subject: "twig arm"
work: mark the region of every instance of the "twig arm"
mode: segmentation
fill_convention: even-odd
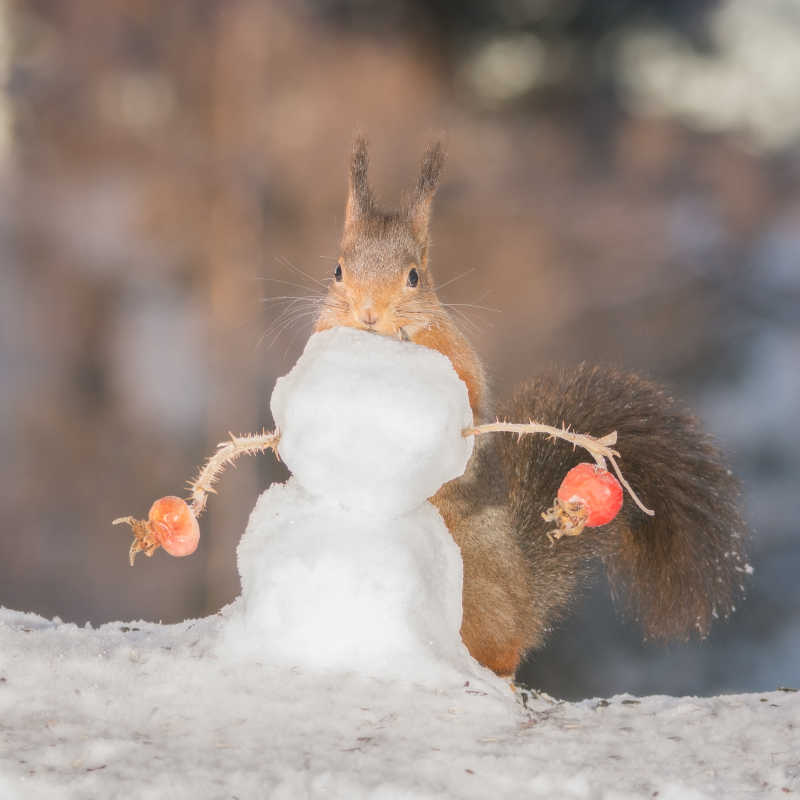
[[[219,444],[215,453],[209,457],[196,476],[188,485],[190,494],[188,506],[192,515],[197,519],[205,508],[209,493],[216,493],[214,487],[225,467],[234,462],[240,455],[261,453],[267,450],[273,450],[280,461],[277,448],[281,435],[276,431],[270,432],[262,431],[262,433],[237,436],[230,434],[230,439]],[[142,552],[147,556],[151,556],[161,545],[156,529],[149,518],[140,520],[130,516],[114,519],[112,525],[125,524],[130,525],[134,537],[129,552],[129,561],[133,567],[137,553]]]
[[[271,450],[275,452],[276,457],[280,461],[277,447],[281,435],[276,431],[270,432],[263,431],[259,434],[248,434],[237,436],[230,434],[230,439],[219,444],[215,453],[203,465],[194,479],[187,484],[190,494],[190,507],[195,517],[199,517],[205,508],[209,493],[216,493],[214,487],[225,467],[231,464],[243,454],[251,455]]]
[[[606,460],[610,462],[618,479],[638,507],[646,514],[653,516],[655,512],[643,504],[623,475],[616,461],[620,454],[611,447],[617,443],[617,432],[615,431],[599,438],[584,434],[573,433],[564,427],[560,428],[531,421],[527,423],[516,423],[502,422],[498,421],[465,429],[462,433],[466,436],[495,432],[508,432],[515,433],[521,438],[524,434],[546,433],[550,438],[559,438],[572,443],[574,447],[581,447],[589,452],[600,467],[606,468]]]

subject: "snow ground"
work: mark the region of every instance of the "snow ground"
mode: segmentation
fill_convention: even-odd
[[[167,627],[151,623],[112,623],[93,630],[10,610],[0,610],[0,796],[5,800],[49,798],[486,798],[722,798],[789,797],[800,792],[800,693],[786,692],[706,698],[619,697],[570,703],[530,697],[524,709],[521,695],[493,677],[438,689],[407,682],[266,666],[254,661],[227,662],[213,648],[222,615]]]

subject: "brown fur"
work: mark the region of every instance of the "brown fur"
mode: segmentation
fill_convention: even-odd
[[[626,495],[621,513],[612,523],[551,545],[546,536],[547,525],[541,518],[542,504],[555,495],[562,477],[573,465],[587,459],[565,442],[553,442],[540,437],[527,437],[518,443],[506,438],[498,443],[508,481],[514,531],[537,578],[535,603],[548,627],[568,610],[574,592],[588,575],[588,568],[594,558],[604,561],[619,608],[639,621],[649,639],[686,639],[693,633],[706,636],[715,617],[728,618],[742,589],[746,562],[744,548],[746,528],[736,508],[738,486],[707,437],[698,430],[697,422],[656,385],[637,376],[609,368],[583,366],[571,371],[555,371],[522,385],[502,412],[512,418],[529,417],[554,426],[566,420],[577,430],[601,435],[616,429],[622,470],[634,489],[655,511],[653,518],[642,513]]]
[[[531,435],[520,441],[505,435],[480,438],[464,477],[446,484],[432,499],[461,550],[464,566],[462,638],[474,657],[499,674],[512,675],[526,650],[541,647],[548,631],[568,612],[599,559],[605,564],[619,608],[639,620],[649,638],[664,639],[706,635],[714,617],[727,618],[743,588],[745,527],[736,508],[737,487],[709,440],[699,431],[695,420],[655,385],[639,377],[612,369],[581,367],[570,372],[552,372],[522,385],[500,413],[514,421],[534,420],[555,426],[567,422],[574,430],[599,436],[617,430],[622,470],[636,491],[656,512],[651,519],[627,498],[615,522],[551,544],[541,514],[552,502],[565,472],[588,457],[564,442]],[[339,325],[363,328],[428,346],[447,355],[466,384],[475,420],[484,418],[487,404],[486,382],[481,362],[437,298],[428,264],[428,229],[432,202],[445,156],[435,143],[423,158],[417,183],[402,212],[386,213],[377,208],[367,177],[368,161],[365,140],[358,138],[354,147],[340,260],[342,280],[332,280],[315,331]],[[420,276],[417,287],[408,285],[411,268]]]

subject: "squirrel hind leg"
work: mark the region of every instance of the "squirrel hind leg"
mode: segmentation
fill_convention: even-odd
[[[608,368],[581,367],[571,371],[550,373],[520,387],[506,412],[512,418],[528,417],[552,425],[569,424],[575,431],[601,435],[617,430],[622,472],[642,499],[655,510],[655,517],[646,516],[626,497],[621,515],[611,524],[551,545],[540,513],[551,502],[565,473],[577,463],[587,458],[567,444],[533,436],[503,445],[503,459],[510,486],[515,525],[536,575],[546,564],[565,586],[571,576],[586,574],[587,562],[598,557],[605,563],[617,608],[641,622],[648,639],[687,639],[693,634],[706,635],[714,619],[729,616],[744,588],[746,527],[737,509],[738,486],[710,441],[698,428],[697,422],[656,385],[637,376]],[[554,605],[550,612],[557,617],[566,606]]]
[[[461,629],[462,640],[475,659],[501,676],[513,676],[527,648],[541,644],[541,634],[531,591],[531,576],[523,553],[513,533],[511,516],[505,504],[506,490],[501,481],[500,468],[493,460],[494,442],[479,445],[465,477],[448,483],[432,498],[461,552],[463,564],[463,613]]]

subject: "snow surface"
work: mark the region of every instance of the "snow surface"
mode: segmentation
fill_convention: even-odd
[[[800,793],[800,692],[708,698],[619,697],[570,703],[530,697],[527,708],[501,681],[437,688],[406,681],[269,666],[252,659],[221,659],[214,645],[225,620],[217,616],[170,626],[148,623],[108,624],[94,630],[0,609],[0,799],[15,800],[62,798],[277,798],[370,798],[377,800],[440,798],[588,798],[592,800],[792,797]]]
[[[464,469],[472,444],[460,432],[471,420],[465,389],[446,359],[423,348],[355,331],[331,331],[312,338],[293,372],[277,386],[272,404],[282,435],[279,451],[295,474],[286,484],[270,488],[259,498],[237,552],[243,594],[215,616],[174,625],[110,623],[94,630],[0,608],[0,800],[48,798],[488,798],[497,797],[634,798],[782,797],[800,790],[800,695],[792,692],[707,699],[651,697],[565,703],[517,692],[471,659],[460,640],[461,555],[427,496]]]

